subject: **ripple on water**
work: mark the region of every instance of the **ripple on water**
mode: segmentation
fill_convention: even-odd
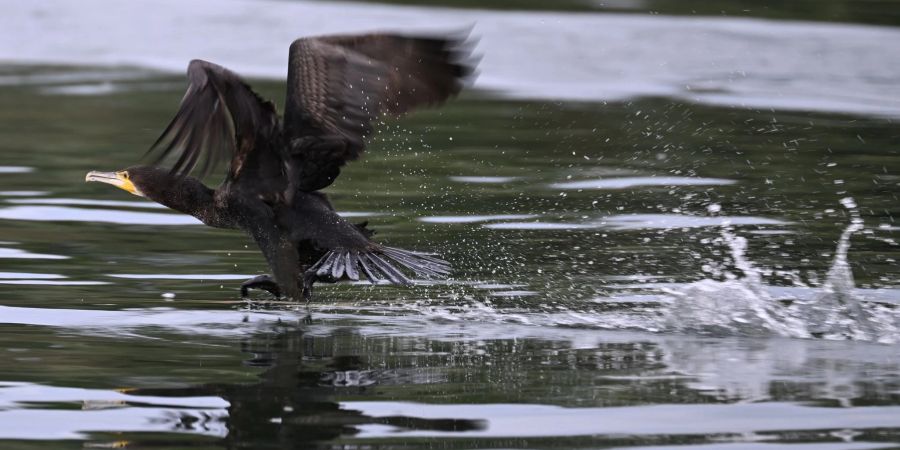
[[[285,310],[275,311],[194,310],[188,311],[171,308],[162,308],[115,310],[100,310],[18,307],[0,306],[0,317],[5,324],[14,324],[59,327],[91,333],[126,335],[134,336],[145,328],[163,328],[181,333],[216,336],[244,335],[256,332],[260,329],[287,323],[296,322],[299,316],[294,312]]]
[[[68,259],[68,256],[33,253],[18,249],[0,247],[0,259]]]
[[[198,225],[203,224],[198,219],[184,214],[145,212],[103,208],[77,208],[69,206],[97,206],[157,209],[168,210],[165,206],[147,201],[125,201],[59,198],[42,198],[40,199],[13,199],[6,202],[22,206],[13,206],[0,209],[0,219],[38,221],[98,222],[132,225]],[[381,213],[369,212],[346,212],[338,212],[342,217],[349,218],[377,216]]]
[[[168,279],[175,280],[245,280],[254,276],[252,275],[228,274],[107,274],[107,276],[115,278],[128,279],[147,280],[160,279],[164,280]]]
[[[28,173],[34,170],[32,167],[20,166],[0,166],[0,174]]]
[[[625,177],[563,182],[551,184],[550,187],[561,189],[624,189],[636,187],[642,187],[659,186],[663,187],[678,186],[702,186],[729,185],[737,183],[733,180],[714,178],[684,177],[667,176],[655,177]]]
[[[161,91],[175,89],[181,86],[177,83],[155,82],[112,82],[109,80],[105,80],[98,83],[67,84],[61,85],[47,86],[40,89],[40,92],[45,95],[67,95],[82,96],[105,95],[124,92],[147,91]]]
[[[0,272],[0,284],[19,285],[56,286],[94,286],[107,284],[111,284],[104,281],[88,281],[68,280],[69,277],[53,273],[38,273],[16,272]]]
[[[0,191],[0,196],[7,197],[26,197],[46,195],[48,193],[44,191]]]
[[[524,220],[539,217],[539,215],[533,214],[501,214],[497,215],[489,215],[447,216],[431,216],[418,218],[419,221],[429,223],[455,224],[464,223],[471,223],[495,221],[506,220]]]
[[[608,227],[616,229],[663,229],[709,227],[720,227],[726,225],[786,225],[790,222],[769,218],[749,216],[725,216],[707,217],[676,214],[633,214],[612,216],[603,219],[602,224]]]
[[[113,70],[81,70],[77,69],[64,72],[50,72],[32,73],[9,75],[0,75],[0,86],[39,85],[67,85],[75,83],[120,81],[131,80],[138,80],[146,78],[155,73],[145,70],[120,68]]]
[[[0,284],[9,285],[30,285],[53,286],[83,286],[106,285],[110,284],[109,282],[97,281],[87,281],[65,280],[48,280],[40,279],[36,280],[32,279],[16,279],[12,280],[8,279],[0,279]]]
[[[106,200],[84,199],[60,198],[37,198],[33,199],[15,199],[7,200],[7,203],[16,204],[41,205],[55,205],[78,206],[101,206],[142,208],[155,209],[166,209],[166,207],[160,204],[148,201],[128,201]]]
[[[36,221],[57,221],[96,222],[122,224],[151,225],[198,225],[202,223],[194,217],[181,214],[174,214],[128,211],[109,209],[76,208],[63,206],[13,206],[15,207],[0,208],[0,219]]]
[[[0,272],[0,280],[5,279],[63,279],[68,277],[62,275],[56,274],[30,273],[8,272]]]
[[[525,284],[514,284],[492,283],[479,283],[477,284],[473,284],[472,288],[479,289],[487,290],[502,289],[511,289],[525,287]]]
[[[486,224],[482,227],[494,229],[529,230],[557,230],[602,229],[629,230],[644,229],[667,229],[713,227],[720,227],[726,225],[787,225],[789,222],[768,218],[748,216],[725,216],[707,217],[676,214],[633,214],[606,217],[598,220],[582,223],[556,222],[510,222]]]
[[[91,285],[103,285],[111,283],[96,281],[85,281],[67,280],[67,276],[57,274],[35,273],[5,272],[0,272],[0,284],[9,285],[53,285],[68,286]]]
[[[450,176],[449,179],[453,181],[464,183],[496,184],[507,183],[521,179],[521,177],[507,176]]]
[[[591,224],[567,223],[557,222],[507,222],[503,223],[493,223],[482,225],[483,227],[493,229],[510,230],[563,230],[586,229],[592,229],[599,228],[597,225]]]
[[[536,291],[520,290],[512,290],[508,291],[501,291],[491,292],[489,295],[493,297],[526,297],[539,295],[540,293]]]

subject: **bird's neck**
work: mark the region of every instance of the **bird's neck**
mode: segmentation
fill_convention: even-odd
[[[207,225],[222,228],[232,228],[236,227],[228,222],[216,206],[215,197],[215,191],[207,187],[199,180],[193,177],[184,177],[171,180],[170,184],[157,196],[148,196],[152,200],[172,209],[195,217]]]

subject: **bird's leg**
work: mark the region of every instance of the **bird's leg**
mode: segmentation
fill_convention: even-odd
[[[241,202],[238,206],[250,211],[256,210],[256,214],[248,215],[243,228],[256,240],[272,271],[272,275],[281,295],[292,300],[297,300],[302,296],[297,282],[298,268],[296,248],[278,227],[275,223],[274,213],[250,202]]]
[[[271,276],[267,275],[260,275],[245,281],[241,284],[241,297],[244,298],[248,297],[248,291],[251,289],[260,289],[268,292],[277,298],[280,297],[280,290],[277,284]]]
[[[303,277],[302,294],[308,305],[312,298],[313,284],[316,280],[317,275],[315,271],[305,271]]]

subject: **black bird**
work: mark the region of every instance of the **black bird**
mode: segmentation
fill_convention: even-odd
[[[118,172],[89,172],[85,181],[102,181],[195,217],[209,226],[243,230],[257,242],[273,274],[259,276],[242,283],[242,296],[251,288],[264,289],[279,297],[309,300],[314,281],[334,282],[345,277],[356,281],[362,276],[374,283],[384,280],[401,285],[411,284],[406,272],[429,279],[448,276],[450,264],[432,255],[384,246],[370,240],[371,233],[364,224],[354,225],[339,216],[321,189],[331,185],[343,165],[361,155],[374,124],[385,114],[399,115],[417,107],[438,105],[459,92],[472,72],[471,54],[465,36],[406,36],[391,33],[300,38],[290,45],[285,112],[281,118],[274,105],[254,92],[239,76],[223,67],[201,60],[190,61],[187,72],[189,87],[174,118],[148,152],[155,157],[151,165],[134,166]],[[215,190],[200,182],[222,159],[230,161],[226,177]],[[157,166],[169,156],[177,159],[169,169]],[[188,175],[199,168],[199,179]]]

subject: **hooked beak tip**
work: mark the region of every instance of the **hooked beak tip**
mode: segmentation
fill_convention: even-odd
[[[94,171],[91,171],[86,174],[85,178],[85,182],[90,182],[107,180],[116,178],[114,173]]]

